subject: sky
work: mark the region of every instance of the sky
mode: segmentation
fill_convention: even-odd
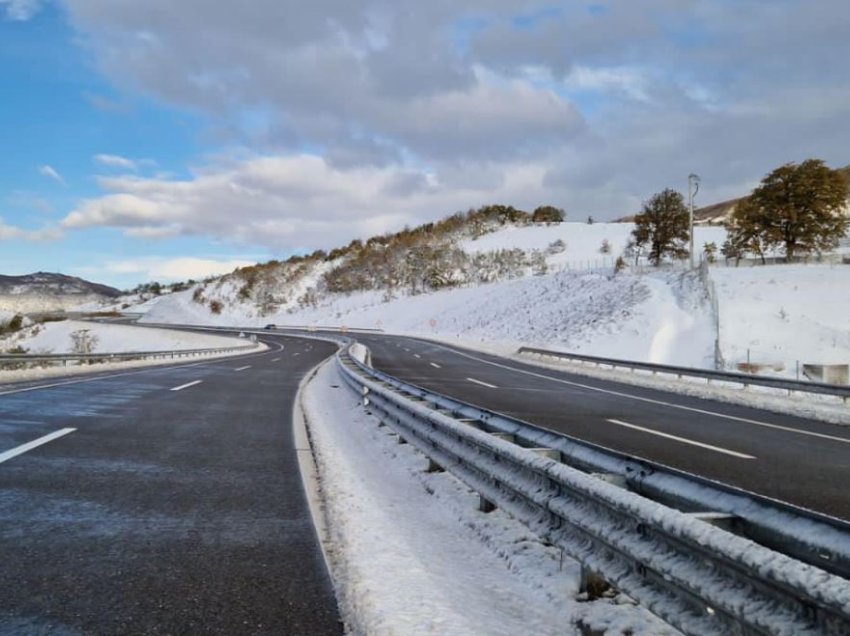
[[[126,288],[147,280],[175,281],[227,272],[237,266],[334,246],[490,203],[506,203],[529,210],[544,203],[558,206],[573,220],[609,220],[637,212],[642,202],[664,187],[686,190],[689,172],[703,179],[697,205],[746,194],[767,172],[784,163],[816,157],[837,168],[850,163],[850,37],[850,6],[843,0],[638,0],[540,2],[513,0],[254,0],[236,5],[218,0],[0,0],[0,274],[59,271]]]

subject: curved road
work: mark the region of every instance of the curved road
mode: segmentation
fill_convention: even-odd
[[[272,348],[267,352],[198,363],[47,381],[42,384],[7,385],[0,389],[0,628],[1,634],[342,634],[336,603],[304,495],[292,433],[291,413],[297,386],[306,372],[336,349],[330,344],[276,336],[264,338]]]
[[[357,334],[356,338],[371,349],[373,366],[408,382],[534,424],[637,457],[644,458],[850,521],[850,428],[772,412],[582,376],[424,340],[392,336]]]

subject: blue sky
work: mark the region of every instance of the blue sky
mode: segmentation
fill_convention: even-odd
[[[340,244],[496,201],[529,209],[547,202],[566,209],[569,218],[612,219],[636,212],[641,202],[665,186],[681,187],[691,171],[703,176],[702,204],[746,193],[768,171],[782,163],[818,156],[837,168],[849,163],[850,68],[838,61],[850,56],[850,10],[842,0],[631,1],[417,0],[330,0],[316,5],[287,0],[258,0],[238,6],[219,0],[0,0],[0,219],[0,273],[16,274],[39,270],[61,271],[124,287],[148,280],[177,280],[225,271],[242,264]]]

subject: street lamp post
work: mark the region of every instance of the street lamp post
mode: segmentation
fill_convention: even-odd
[[[699,189],[700,181],[700,177],[692,172],[688,177],[689,195],[689,222],[690,244],[690,266],[692,270],[694,266],[694,199]]]

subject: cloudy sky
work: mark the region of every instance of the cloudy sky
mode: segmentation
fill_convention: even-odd
[[[818,156],[836,168],[850,163],[850,7],[845,0],[641,0],[540,2],[512,0],[247,0],[0,0],[0,274],[56,269],[124,287],[149,279],[176,280],[229,270],[237,265],[341,243],[497,201],[529,209],[546,202],[564,208],[572,219],[610,219],[636,212],[642,200],[664,187],[686,188],[688,172],[697,172],[704,179],[698,202],[707,204],[744,193],[778,164]]]

